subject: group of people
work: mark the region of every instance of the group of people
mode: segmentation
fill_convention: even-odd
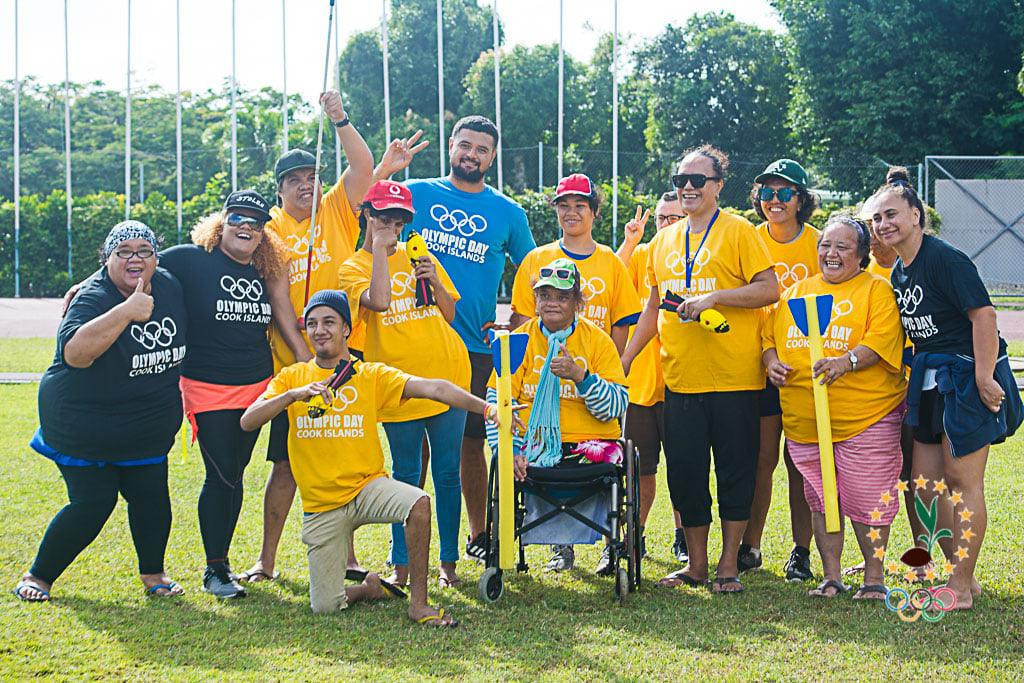
[[[811,594],[830,598],[847,590],[840,565],[842,533],[827,532],[811,383],[828,384],[840,509],[850,519],[865,559],[859,598],[885,598],[884,574],[872,545],[880,533],[883,545],[899,501],[878,505],[877,496],[913,474],[945,481],[974,512],[969,532],[942,507],[957,540],[942,548],[969,547],[949,582],[962,608],[981,590],[972,576],[985,531],[983,480],[988,448],[1015,432],[1022,410],[991,303],[975,267],[965,255],[927,232],[927,214],[903,171],[895,168],[858,217],[836,214],[820,231],[807,222],[816,205],[805,170],[793,160],[779,159],[754,180],[750,201],[764,222],[756,227],[717,204],[729,168],[726,155],[708,144],[685,152],[655,210],[656,235],[641,245],[649,212],[638,209],[617,252],[593,239],[602,204],[601,190],[582,173],[561,179],[551,200],[562,238],[537,247],[522,208],[483,181],[495,157],[500,133],[491,121],[478,115],[458,120],[448,141],[449,176],[401,183],[390,181],[426,144],[417,135],[391,142],[378,164],[333,90],[320,99],[339,136],[349,165],[335,186],[323,192],[312,153],[289,150],[276,163],[277,201],[273,204],[254,190],[238,191],[191,231],[192,243],[160,251],[152,230],[136,220],[114,225],[101,248],[102,269],[76,287],[59,330],[54,360],[39,385],[39,427],[31,447],[57,464],[70,499],[46,529],[35,561],[13,592],[24,601],[48,601],[53,584],[102,528],[121,494],[125,498],[142,581],[148,595],[176,596],[184,589],[165,572],[164,553],[172,524],[166,458],[184,414],[207,469],[197,509],[206,562],[202,589],[221,599],[244,597],[246,583],[276,580],[276,552],[296,490],[300,493],[313,611],[324,612],[410,590],[409,618],[445,628],[458,622],[427,602],[428,551],[434,516],[440,543],[439,586],[459,586],[458,557],[483,559],[487,551],[485,438],[495,441],[500,427],[516,430],[515,476],[523,479],[528,467],[616,461],[619,437],[631,438],[639,452],[641,526],[651,511],[662,450],[676,526],[672,554],[686,566],[661,580],[662,585],[710,586],[715,592],[742,592],[741,573],[762,565],[761,542],[780,450],[787,464],[793,547],[785,569],[788,581],[811,580],[810,541],[815,537],[825,579]],[[499,426],[488,332],[494,327],[498,287],[508,259],[516,265],[510,328],[529,336],[524,361],[514,375],[515,424]],[[268,423],[271,472],[263,495],[263,544],[247,571],[233,573],[228,554],[243,501],[243,477],[262,426]],[[806,342],[786,301],[820,293],[834,296],[823,359],[811,367]],[[368,523],[392,523],[389,579],[359,569],[353,532]],[[712,517],[709,477],[713,452],[723,544],[714,580],[709,581],[708,539]],[[561,572],[575,566],[572,546],[558,545],[546,568]],[[713,312],[728,321],[715,332],[698,322]],[[376,424],[382,424],[392,459],[388,474]],[[428,462],[434,486],[434,515],[423,486]],[[463,499],[470,527],[464,550],[459,539]],[[596,571],[610,570],[607,548]]]

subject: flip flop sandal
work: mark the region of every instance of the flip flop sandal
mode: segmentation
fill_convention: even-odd
[[[860,587],[853,596],[853,600],[884,600],[888,592],[888,588],[882,584],[865,584]],[[878,597],[867,597],[871,593],[881,594]]]
[[[682,585],[699,588],[708,587],[710,583],[708,580],[698,580],[689,575],[683,570],[679,570],[669,574],[658,581],[658,585],[664,587],[673,588]],[[665,583],[671,581],[679,581],[679,584]]]
[[[444,620],[445,610],[440,608],[437,614],[424,617],[417,620],[417,623],[423,625],[429,624],[437,628],[452,628],[457,627],[459,622],[455,620],[446,621]],[[434,622],[437,622],[435,626]]]
[[[379,580],[389,597],[400,598],[404,599],[408,596],[403,589],[405,586],[391,582],[381,578]],[[364,570],[352,569],[346,570],[346,580],[356,581],[361,582],[366,579],[369,572]]]
[[[272,575],[262,570],[258,570],[252,572],[244,571],[236,575],[236,581],[241,582],[256,583],[264,581],[273,581],[279,578],[280,574],[276,569]]]
[[[833,598],[850,590],[850,586],[835,580],[828,579],[823,581],[814,589],[808,592],[808,596],[823,598]],[[833,595],[829,595],[824,592],[829,588],[833,588],[837,592]]]
[[[463,585],[463,581],[460,578],[450,579],[444,576],[439,576],[438,581],[438,586],[442,589],[457,588]]]
[[[843,576],[853,576],[864,573],[865,569],[864,563],[860,563],[846,568],[842,571]]]
[[[181,585],[174,581],[170,581],[169,583],[162,583],[156,584],[145,589],[145,594],[148,596],[163,597],[178,597],[184,594],[183,588],[180,592],[175,592],[175,589],[181,589]],[[158,591],[162,589],[168,591],[166,594],[158,593]]]
[[[719,590],[713,591],[720,594],[725,593],[741,593],[746,589],[738,577],[716,577],[713,583]],[[724,590],[724,586],[732,584],[736,584],[741,587],[737,590]]]
[[[12,591],[19,600],[26,602],[45,602],[50,600],[50,596],[49,592],[41,587],[37,582],[27,579],[22,579]],[[23,592],[25,588],[30,588],[40,593],[41,597],[27,597]]]

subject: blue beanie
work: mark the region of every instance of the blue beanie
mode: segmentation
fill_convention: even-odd
[[[343,320],[351,330],[352,322],[348,298],[345,292],[338,290],[328,290],[317,291],[309,300],[303,312],[304,320],[314,308],[321,306],[326,306],[334,310],[339,313]]]

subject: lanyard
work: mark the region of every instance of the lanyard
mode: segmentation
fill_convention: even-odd
[[[686,289],[689,290],[691,286],[691,280],[694,263],[704,245],[707,238],[715,222],[720,214],[720,210],[717,208],[704,233],[697,249],[692,259],[690,256],[690,223],[687,219],[687,229],[685,237],[686,252],[685,269],[685,281]]]

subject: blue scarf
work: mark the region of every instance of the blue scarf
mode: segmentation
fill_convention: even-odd
[[[524,450],[529,462],[540,467],[552,467],[558,464],[562,457],[560,419],[560,379],[551,372],[550,365],[553,359],[558,356],[567,338],[575,329],[575,322],[564,330],[549,332],[540,324],[540,330],[548,338],[548,346],[545,361],[540,373],[536,394],[533,401],[528,422]]]

